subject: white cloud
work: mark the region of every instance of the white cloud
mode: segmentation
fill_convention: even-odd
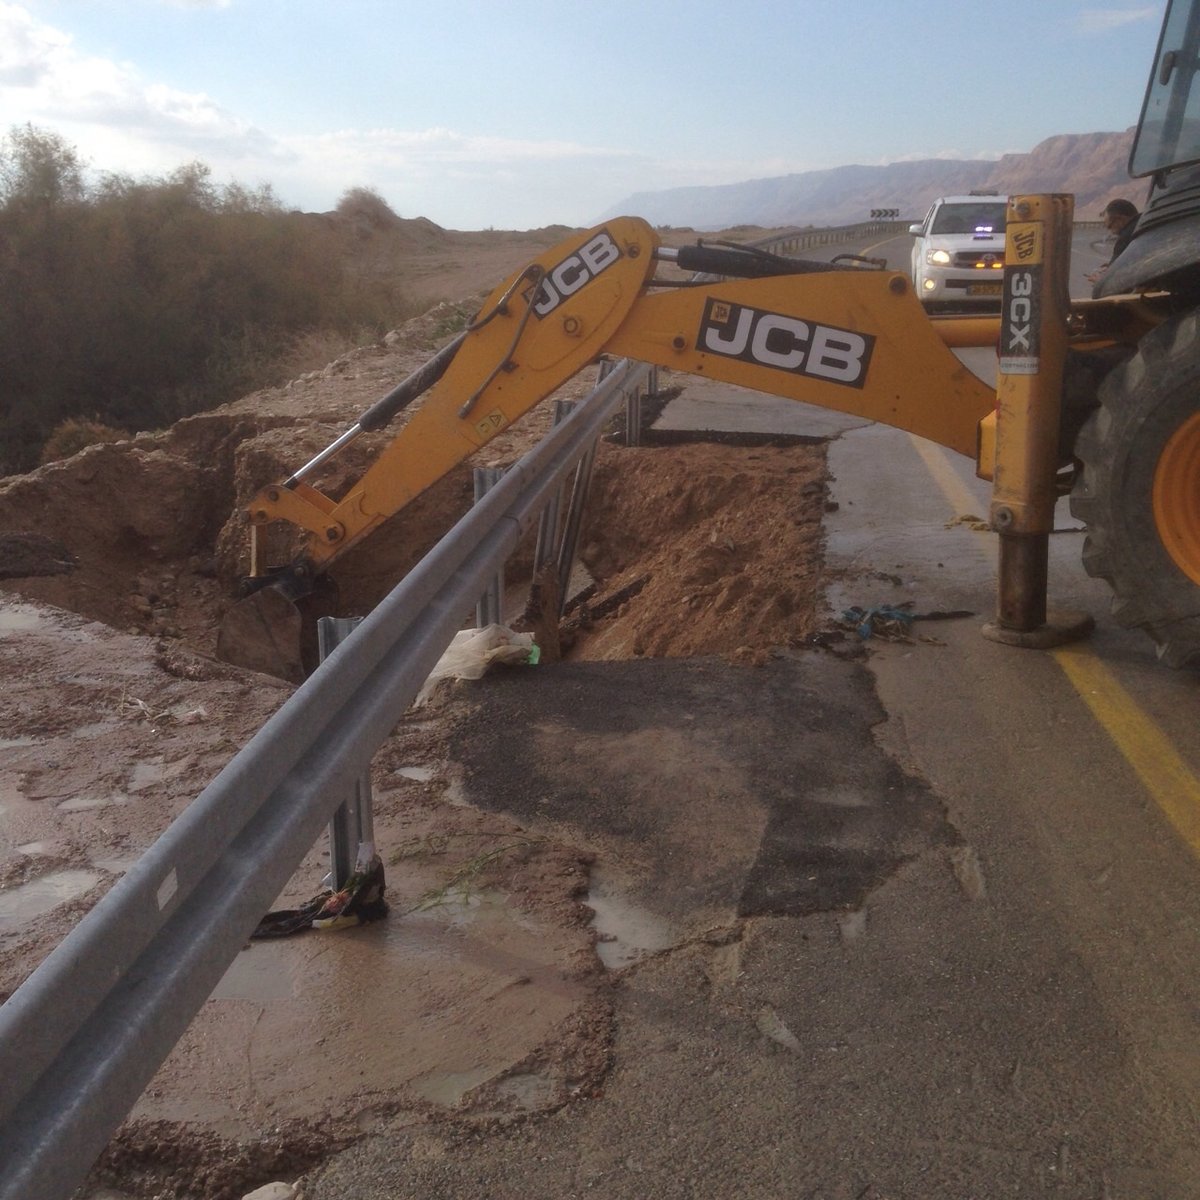
[[[48,26],[37,24],[26,10],[14,4],[5,3],[0,0],[0,88],[34,88],[44,79],[54,58],[68,45],[69,39],[62,33]]]
[[[144,142],[138,166],[148,169],[177,166],[180,160],[212,154],[235,159],[251,157],[284,160],[291,155],[274,139],[223,108],[209,96],[145,82],[132,66],[78,52],[69,36],[32,18],[21,6],[0,0],[0,128],[21,124],[50,125],[87,150],[98,144],[113,146],[118,139]]]
[[[1077,24],[1079,31],[1086,34],[1102,34],[1135,23],[1147,21],[1157,21],[1161,18],[1162,10],[1160,6],[1147,6],[1136,8],[1108,8],[1088,9],[1079,14]]]
[[[995,161],[1008,154],[1028,153],[1028,147],[1003,150],[987,150],[967,152],[952,148],[933,151],[920,151],[894,156],[887,156],[876,159],[872,165],[883,165],[931,160],[960,161],[968,162],[979,161]]]
[[[430,212],[465,223],[482,196],[501,213],[542,206],[551,211],[593,204],[590,195],[616,193],[645,169],[644,161],[623,151],[567,140],[482,137],[444,127],[410,130],[380,128],[278,137],[251,124],[206,93],[184,91],[158,80],[147,80],[133,65],[87,54],[67,34],[34,18],[21,4],[0,0],[0,134],[27,122],[57,132],[76,148],[82,160],[105,172],[160,175],[196,158],[206,162],[217,179],[273,185],[283,200],[311,208],[330,208],[340,193],[353,186],[370,185],[409,211]],[[582,199],[570,197],[578,173],[587,175]]]

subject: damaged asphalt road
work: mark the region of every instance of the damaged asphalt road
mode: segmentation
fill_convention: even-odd
[[[1191,1200],[1200,1171],[1200,1001],[1197,863],[1163,820],[1050,655],[998,648],[978,633],[994,602],[994,546],[963,517],[986,509],[986,493],[963,465],[929,478],[928,448],[890,430],[846,424],[832,433],[830,468],[838,511],[828,518],[831,608],[915,600],[920,610],[972,610],[978,619],[940,623],[933,638],[869,647],[866,659],[789,652],[756,669],[716,660],[597,663],[568,666],[486,680],[455,740],[473,804],[556,834],[593,853],[589,895],[613,987],[611,1066],[599,1091],[546,1115],[381,1128],[304,1180],[308,1200],[556,1196],[842,1200],[955,1200],[1053,1196],[1071,1200]],[[1196,708],[1195,679],[1159,670],[1142,644],[1106,619],[1107,595],[1078,569],[1078,544],[1054,538],[1053,594],[1102,618],[1091,645],[1186,755]],[[805,412],[785,428],[797,433],[829,416]]]
[[[900,864],[931,848],[957,841],[937,801],[921,781],[907,776],[875,744],[871,728],[885,718],[866,666],[819,653],[782,652],[763,667],[745,668],[715,658],[555,664],[539,669],[535,680],[517,671],[483,681],[453,749],[464,769],[471,804],[510,815],[529,827],[549,824],[605,859],[630,866],[629,898],[684,935],[743,916],[787,916],[857,908]]]
[[[614,1028],[611,1068],[598,1093],[541,1117],[383,1129],[339,1155],[305,1181],[311,1200],[549,1196],[668,1197],[959,1198],[967,1196],[1184,1197],[1146,1096],[1086,972],[1031,896],[992,903],[978,861],[927,784],[901,769],[874,737],[884,713],[865,665],[826,653],[794,653],[752,669],[716,659],[566,665],[496,674],[474,688],[453,749],[463,768],[466,801],[590,850],[600,934],[626,946],[613,980]]]

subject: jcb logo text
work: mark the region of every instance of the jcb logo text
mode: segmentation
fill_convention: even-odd
[[[545,276],[537,292],[532,305],[534,313],[541,317],[547,316],[568,298],[621,258],[621,252],[607,231],[602,231],[589,240],[586,244],[552,268]]]
[[[875,340],[872,336],[724,301],[709,300],[706,304],[699,335],[698,349],[769,367],[860,389],[864,384]]]
[[[1007,305],[1006,341],[1005,348],[1010,353],[1032,353],[1034,279],[1031,270],[1015,271],[1010,277],[1010,292]]]

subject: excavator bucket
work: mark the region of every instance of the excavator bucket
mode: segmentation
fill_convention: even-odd
[[[236,603],[226,613],[219,628],[216,652],[220,660],[296,683],[302,682],[305,674],[301,650],[304,621],[298,604],[276,586],[268,585],[257,590]]]
[[[276,573],[265,586],[261,584],[227,610],[219,627],[216,652],[220,660],[298,684],[317,667],[320,658],[317,639],[317,622],[321,616],[336,615],[338,607],[338,587],[329,576],[305,577],[286,569]]]

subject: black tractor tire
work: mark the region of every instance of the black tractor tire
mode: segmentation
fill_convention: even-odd
[[[1099,388],[1099,406],[1083,425],[1073,447],[1081,466],[1069,500],[1072,514],[1088,526],[1082,558],[1087,574],[1107,580],[1114,593],[1112,612],[1120,625],[1143,628],[1157,644],[1159,658],[1172,668],[1200,662],[1200,557],[1194,550],[1200,543],[1200,434],[1195,419],[1200,409],[1200,311],[1194,310],[1161,324],[1142,339],[1135,354],[1108,374]],[[1183,436],[1195,471],[1194,492],[1179,492],[1180,478],[1192,479],[1192,471],[1174,472],[1176,502],[1171,517],[1186,526],[1182,552],[1178,538],[1165,542],[1154,505],[1155,478],[1167,443],[1190,422]]]

